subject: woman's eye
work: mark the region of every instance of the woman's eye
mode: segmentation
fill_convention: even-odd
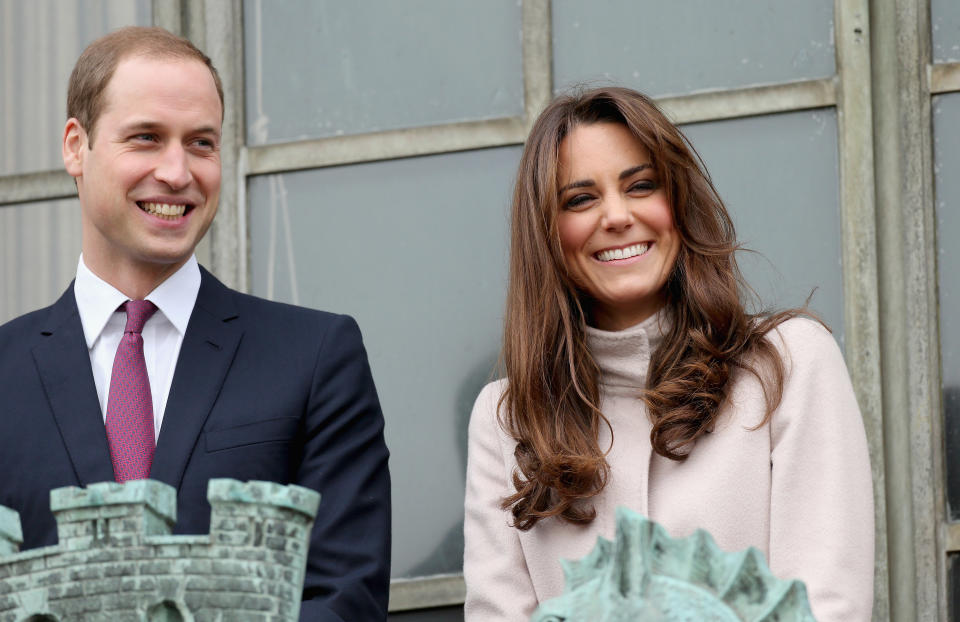
[[[657,186],[656,182],[652,180],[641,180],[630,186],[629,191],[637,193],[649,193],[655,190]]]
[[[579,194],[581,195],[576,195],[566,200],[564,204],[564,208],[569,210],[576,209],[583,206],[593,198],[589,195],[585,194]]]

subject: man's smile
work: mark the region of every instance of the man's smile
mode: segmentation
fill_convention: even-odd
[[[142,201],[138,201],[137,204],[140,209],[150,214],[164,219],[173,220],[181,217],[195,206],[191,204],[176,204]]]

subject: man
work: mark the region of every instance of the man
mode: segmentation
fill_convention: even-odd
[[[351,318],[264,301],[228,289],[197,264],[193,251],[213,220],[219,199],[223,88],[209,59],[187,41],[156,28],[129,28],[112,33],[90,45],[79,59],[70,80],[62,153],[66,169],[75,178],[81,206],[82,252],[75,281],[55,304],[0,326],[0,503],[20,512],[26,548],[55,544],[58,535],[48,502],[50,488],[148,476],[178,489],[177,533],[204,533],[210,528],[206,486],[211,477],[267,480],[308,486],[322,494],[311,542],[301,620],[346,621],[385,620],[389,577],[390,488],[381,412],[357,325]]]

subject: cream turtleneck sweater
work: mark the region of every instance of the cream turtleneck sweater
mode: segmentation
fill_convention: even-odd
[[[500,427],[495,407],[505,385],[503,380],[489,384],[478,397],[470,420],[466,494],[464,575],[467,585],[466,622],[527,621],[538,603],[563,593],[563,577],[559,559],[580,559],[592,549],[598,536],[614,537],[614,509],[622,504],[661,523],[675,537],[687,536],[699,527],[708,530],[723,550],[737,551],[752,545],[763,552],[776,576],[805,580],[814,614],[820,622],[867,622],[871,617],[873,586],[873,516],[871,476],[864,429],[843,359],[831,335],[817,323],[804,319],[790,319],[768,336],[781,353],[787,369],[783,398],[770,423],[754,430],[765,414],[762,388],[750,374],[739,373],[714,431],[698,441],[685,462],[673,462],[651,452],[649,415],[637,395],[645,385],[650,355],[662,339],[657,316],[619,333],[588,329],[587,342],[601,370],[601,408],[613,428],[613,444],[608,429],[601,429],[600,448],[611,447],[606,459],[611,467],[607,487],[592,500],[598,517],[584,527],[549,518],[524,533],[510,526],[510,513],[500,509],[500,501],[512,491],[515,441]]]

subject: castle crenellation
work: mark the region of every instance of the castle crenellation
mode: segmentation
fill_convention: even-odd
[[[170,535],[176,516],[176,490],[163,483],[147,480],[56,489],[51,492],[51,508],[57,521],[59,542],[54,546],[19,553],[22,536],[18,514],[0,505],[0,622],[49,621],[171,622],[178,620],[200,622],[229,620],[238,622],[297,621],[311,527],[319,502],[319,494],[305,488],[272,483],[211,479],[207,492],[212,510],[209,535]]]

